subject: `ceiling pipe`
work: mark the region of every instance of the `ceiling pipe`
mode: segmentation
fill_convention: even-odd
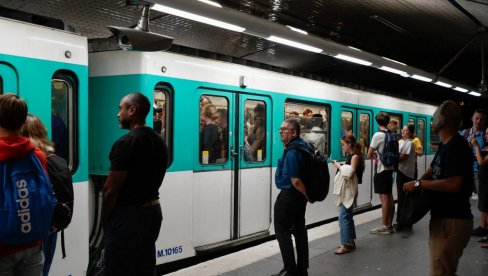
[[[193,0],[147,0],[145,1],[157,4],[206,17],[228,23],[243,28],[243,33],[253,36],[268,40],[272,36],[277,37],[313,47],[322,50],[320,54],[328,55],[337,58],[338,55],[348,56],[366,61],[372,64],[368,65],[378,69],[387,67],[392,69],[406,72],[409,76],[419,76],[427,78],[433,83],[439,82],[452,84],[452,88],[459,87],[463,87],[470,90],[474,89],[458,82],[438,76],[437,74],[433,73],[388,59],[375,54],[351,48],[328,39],[312,35],[306,35],[293,31],[285,26],[242,12],[224,7],[220,8],[206,4],[202,2]]]

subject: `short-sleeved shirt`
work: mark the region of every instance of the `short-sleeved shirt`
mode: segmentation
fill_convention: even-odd
[[[381,162],[380,158],[379,157],[380,153],[383,151],[384,147],[385,133],[380,131],[374,134],[371,141],[370,148],[373,148],[376,152],[378,156],[377,174],[378,173],[380,173],[385,170],[394,170],[393,166],[384,166]]]
[[[300,151],[295,149],[291,149],[290,151],[285,151],[282,157],[278,161],[278,165],[275,174],[275,183],[277,188],[283,190],[288,190],[294,188],[291,182],[291,178],[299,178],[305,183],[308,179],[309,174],[308,169],[304,164],[305,158],[307,158],[304,153]],[[288,143],[285,147],[289,147],[294,144],[302,146],[310,150],[311,146],[301,138],[298,138]]]
[[[401,139],[400,141],[399,139],[399,151],[400,155],[404,154],[408,155],[408,158],[404,160],[399,162],[398,166],[398,170],[408,177],[413,179],[415,174],[416,159],[416,155],[414,147],[412,140],[408,139],[408,140]]]
[[[438,149],[430,166],[432,168],[434,180],[445,179],[449,177],[462,176],[463,178],[462,189],[458,192],[440,192],[428,190],[431,197],[431,219],[451,218],[460,219],[468,219],[473,217],[471,211],[469,199],[473,190],[473,179],[472,158],[471,148],[463,137],[459,135],[456,135],[444,145],[441,142]]]
[[[421,151],[423,148],[419,138],[417,137],[415,137],[412,141],[412,142],[414,146],[414,150],[420,149]]]
[[[481,149],[485,147],[484,136],[485,131],[483,130],[479,130],[477,134],[474,134],[474,137],[478,144]],[[467,141],[470,142],[472,136],[474,131],[473,128],[469,128],[462,131],[460,133],[461,136],[466,137]],[[476,155],[476,151],[474,147],[472,147],[472,153],[473,157],[471,160],[473,163],[473,169],[476,173],[479,169],[479,165],[476,158],[474,158]]]
[[[111,163],[110,171],[128,171],[127,177],[121,189],[117,203],[118,207],[132,206],[136,206],[155,199],[159,199],[159,188],[162,183],[165,174],[168,161],[166,146],[161,137],[152,129],[148,127],[138,127],[140,128],[131,129],[129,133],[118,139],[113,145],[109,156]]]

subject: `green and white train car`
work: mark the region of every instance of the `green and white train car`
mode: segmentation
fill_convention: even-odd
[[[274,184],[274,174],[278,160],[283,155],[283,146],[279,139],[278,129],[284,119],[298,112],[304,139],[313,132],[308,120],[301,114],[308,109],[321,116],[321,128],[318,148],[333,159],[344,161],[345,157],[340,149],[340,136],[351,131],[367,149],[372,136],[378,128],[373,116],[382,111],[389,111],[398,128],[412,121],[424,148],[424,155],[418,158],[419,174],[423,173],[433,157],[431,145],[435,144],[430,134],[430,119],[436,107],[416,102],[402,100],[293,76],[215,60],[192,57],[173,53],[116,51],[88,53],[87,39],[79,35],[0,18],[0,93],[13,92],[26,99],[30,112],[39,116],[47,126],[50,137],[57,142],[58,153],[67,158],[72,169],[75,182],[75,203],[73,221],[65,232],[67,257],[62,260],[59,245],[51,269],[53,275],[84,275],[88,264],[90,246],[96,246],[99,241],[99,192],[110,166],[108,155],[113,142],[127,131],[119,129],[117,117],[120,99],[128,93],[138,91],[148,96],[153,103],[154,115],[147,118],[147,125],[156,127],[168,145],[170,152],[170,164],[159,193],[164,218],[155,253],[159,265],[273,235],[272,208],[278,192]],[[334,219],[338,214],[331,191],[327,199],[307,206],[307,224],[315,224]],[[373,162],[368,159],[356,205],[357,209],[367,209],[380,204],[372,189]],[[205,124],[216,124],[219,130],[218,156],[214,156],[203,144]],[[258,145],[254,143],[258,123],[262,136]],[[336,172],[331,164],[329,169],[331,176]],[[211,110],[211,116],[207,116],[202,110]]]

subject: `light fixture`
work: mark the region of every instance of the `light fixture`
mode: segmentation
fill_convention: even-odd
[[[408,77],[410,76],[407,72],[393,68],[385,66],[383,66],[378,69],[380,69],[388,72],[393,73],[400,75],[404,77]]]
[[[465,93],[469,91],[468,90],[464,88],[460,87],[455,87],[454,90]]]
[[[203,3],[211,5],[217,7],[222,8],[222,6],[218,3],[212,1],[206,0],[197,0]]]
[[[305,31],[288,25],[285,26],[292,30],[299,33],[303,34],[308,35],[308,32]]]
[[[477,97],[481,96],[481,93],[475,92],[476,91],[473,91],[469,92],[469,94],[475,96],[479,96]]]
[[[158,4],[152,5],[152,9],[165,13],[174,15],[188,19],[211,25],[222,28],[238,32],[242,32],[245,31],[245,28],[235,25],[231,24],[221,21],[206,17],[191,13]]]
[[[357,51],[363,51],[361,49],[354,47],[350,46],[346,46],[349,48]]]
[[[266,39],[268,40],[282,44],[283,44],[301,49],[316,53],[321,53],[323,50],[319,48],[308,45],[290,40],[275,36],[270,36]]]
[[[349,56],[341,54],[337,54],[335,57],[339,59],[340,59],[355,63],[368,66],[372,65],[372,62],[371,62],[357,58],[356,58]]]
[[[415,75],[410,76],[413,78],[421,81],[427,82],[431,82],[432,80],[433,79],[422,76],[414,74]]]
[[[435,83],[435,84],[443,87],[450,88],[452,87],[452,85],[444,82],[438,81],[436,82]]]
[[[396,63],[406,66],[406,64],[392,59],[385,57],[381,56],[382,58]]]

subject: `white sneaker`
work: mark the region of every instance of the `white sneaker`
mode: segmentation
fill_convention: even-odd
[[[371,234],[388,235],[394,233],[393,227],[391,226],[387,226],[381,225],[371,230],[370,233]]]
[[[473,194],[471,198],[473,200],[478,200],[478,194],[474,193]]]

